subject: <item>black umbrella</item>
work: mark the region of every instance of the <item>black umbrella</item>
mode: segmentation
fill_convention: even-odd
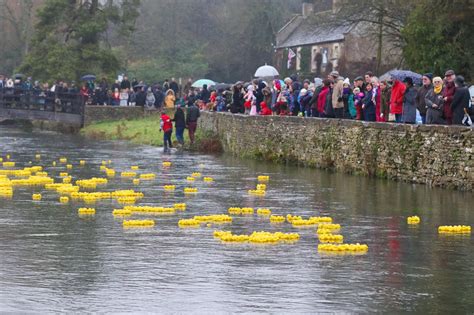
[[[229,88],[231,88],[232,85],[231,84],[223,83],[217,83],[214,87],[216,91],[221,90],[225,90]]]
[[[25,77],[25,75],[23,74],[15,74],[14,77],[16,79],[21,79]]]
[[[80,79],[83,81],[92,81],[96,80],[96,76],[91,74],[87,74],[89,75],[85,75]]]
[[[134,85],[133,88],[134,89],[140,89],[144,87],[146,87],[146,85],[142,84],[136,84],[138,85]]]

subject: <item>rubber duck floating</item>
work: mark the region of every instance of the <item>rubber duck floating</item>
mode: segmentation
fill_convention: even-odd
[[[408,217],[407,218],[407,223],[410,225],[415,225],[420,223],[421,221],[419,217],[417,216],[410,216]]]

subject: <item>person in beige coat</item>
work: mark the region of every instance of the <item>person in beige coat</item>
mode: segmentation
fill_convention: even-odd
[[[335,116],[335,118],[340,118],[340,119],[344,118],[344,104],[342,96],[343,96],[343,90],[344,86],[343,79],[336,70],[330,73],[331,78],[334,82],[334,87],[332,95],[332,105],[334,110]]]
[[[166,93],[165,100],[165,107],[168,108],[174,108],[175,106],[175,102],[176,100],[174,91],[172,89],[168,89]]]

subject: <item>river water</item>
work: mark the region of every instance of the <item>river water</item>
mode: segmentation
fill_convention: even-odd
[[[312,313],[326,311],[365,312],[474,312],[474,254],[472,237],[438,236],[437,226],[456,224],[474,225],[473,194],[428,187],[255,161],[245,161],[235,158],[175,152],[163,156],[162,149],[119,142],[92,141],[76,136],[34,131],[30,132],[11,127],[0,126],[0,156],[8,155],[22,167],[33,161],[57,179],[64,166],[52,167],[52,161],[64,156],[75,166],[69,172],[74,179],[104,176],[99,170],[102,160],[111,160],[114,169],[120,172],[138,164],[142,172],[158,174],[156,180],[133,185],[130,179],[112,178],[104,190],[134,189],[145,194],[139,205],[169,206],[177,202],[186,202],[187,210],[174,215],[154,216],[157,225],[149,229],[123,229],[121,222],[112,216],[112,209],[121,207],[113,201],[101,201],[96,204],[97,215],[89,219],[79,218],[76,211],[83,203],[59,204],[57,192],[43,191],[43,201],[33,202],[30,195],[42,189],[18,188],[11,200],[0,198],[0,312],[42,313],[59,312],[166,312],[219,313],[238,312],[285,313]],[[176,221],[196,215],[227,213],[227,208],[236,206],[265,207],[280,215],[329,215],[340,225],[346,242],[368,243],[369,251],[364,255],[330,255],[318,253],[315,229],[297,229],[287,223],[276,226],[259,216],[235,217],[231,225],[220,228],[238,233],[249,233],[262,230],[301,233],[298,243],[276,245],[224,244],[213,238],[214,227],[202,227],[198,229],[179,229]],[[185,196],[182,191],[187,184],[185,178],[195,171],[214,178],[214,183],[195,182],[200,191],[194,196]],[[266,197],[250,197],[246,191],[255,187],[257,175],[270,175]],[[407,226],[406,217],[415,214],[421,217],[422,223],[415,228]],[[177,190],[172,194],[162,191],[163,184],[177,184]],[[173,166],[163,170],[162,161],[171,161]],[[79,159],[87,160],[86,166],[78,167]],[[35,161],[35,154],[41,154],[41,161]]]

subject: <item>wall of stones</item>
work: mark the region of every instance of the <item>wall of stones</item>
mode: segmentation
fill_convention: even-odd
[[[473,157],[474,133],[473,129],[460,126],[443,126],[407,125],[388,123],[370,123],[346,120],[292,117],[235,115],[224,113],[202,113],[199,125],[203,130],[216,134],[221,141],[225,152],[244,157],[249,157],[278,162],[293,163],[305,166],[332,169],[343,172],[391,179],[470,191],[474,189],[474,161]]]

